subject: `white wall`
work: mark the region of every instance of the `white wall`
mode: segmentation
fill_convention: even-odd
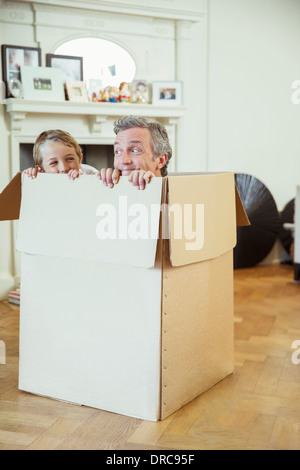
[[[300,78],[300,0],[209,0],[208,21],[208,110],[207,169],[212,171],[227,170],[255,175],[270,189],[280,211],[296,193],[296,186],[300,181],[300,105],[291,104],[292,82]]]

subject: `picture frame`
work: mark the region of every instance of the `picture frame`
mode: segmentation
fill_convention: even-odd
[[[46,66],[49,67],[58,68],[62,70],[63,83],[66,83],[67,80],[76,81],[83,81],[83,57],[77,56],[71,56],[51,54],[46,54]]]
[[[24,98],[24,95],[23,86],[20,80],[14,78],[8,81],[8,91],[11,97],[15,98],[20,99]]]
[[[156,105],[171,106],[178,106],[182,105],[182,82],[178,81],[154,81],[152,84],[152,104]]]
[[[42,67],[33,67],[21,66],[21,77],[24,93],[24,99],[30,100],[47,101],[65,101],[65,97],[64,88],[62,80],[62,71],[56,68]]]
[[[1,48],[2,58],[2,78],[6,88],[6,97],[13,96],[10,91],[11,86],[8,85],[14,80],[18,80],[21,81],[21,66],[27,66],[36,67],[41,66],[41,48],[37,47],[26,47],[22,46],[2,44]]]
[[[89,79],[87,83],[87,90],[90,103],[91,102],[97,102],[101,101],[102,81],[103,80],[97,79]]]
[[[66,92],[67,97],[69,101],[85,103],[89,102],[88,91],[87,93],[86,83],[83,81],[73,81],[67,80],[65,84]]]
[[[149,102],[149,85],[147,80],[139,79],[135,79],[130,83],[131,91],[131,100],[133,103],[137,103],[146,104]]]

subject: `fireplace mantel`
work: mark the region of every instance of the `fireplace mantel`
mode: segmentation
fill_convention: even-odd
[[[185,113],[185,107],[181,106],[161,106],[149,104],[117,103],[108,103],[104,102],[98,103],[80,103],[67,101],[63,102],[35,101],[12,99],[14,98],[5,99],[6,111],[10,114],[11,120],[11,131],[21,131],[22,122],[28,114],[38,115],[56,115],[85,116],[90,117],[91,128],[92,132],[101,132],[101,124],[110,118],[115,118],[127,115],[139,115],[147,117],[165,119],[167,124],[175,124],[179,118],[183,117]]]

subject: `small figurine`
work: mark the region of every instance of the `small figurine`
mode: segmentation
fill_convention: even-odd
[[[107,87],[103,90],[102,95],[102,102],[109,102],[110,100],[110,88],[112,87]]]
[[[131,94],[129,85],[127,82],[123,82],[120,84],[119,91],[119,101],[122,102],[130,102],[131,98]]]
[[[97,100],[98,102],[102,102],[102,92],[100,89],[98,93]]]
[[[119,88],[115,87],[111,87],[110,94],[109,98],[110,102],[118,102],[119,100]]]

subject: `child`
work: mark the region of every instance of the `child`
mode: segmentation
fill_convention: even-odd
[[[38,137],[34,145],[33,152],[33,156],[35,164],[35,168],[28,168],[23,172],[32,178],[36,178],[38,172],[51,173],[58,173],[67,174],[72,179],[78,178],[80,174],[96,174],[98,170],[88,165],[81,164],[82,158],[82,152],[80,147],[76,140],[67,132],[60,130],[49,130],[41,133]]]

